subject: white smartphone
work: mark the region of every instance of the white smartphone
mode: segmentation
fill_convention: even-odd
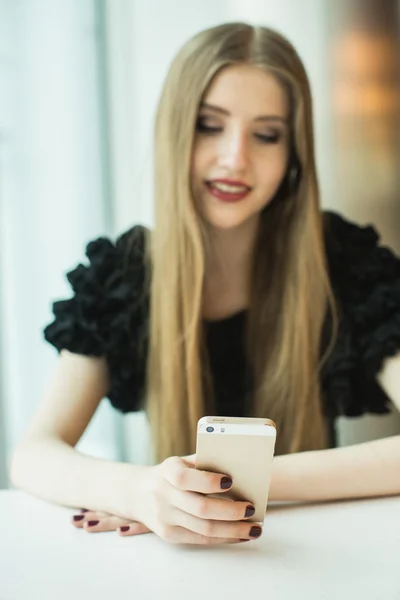
[[[248,521],[263,523],[265,518],[276,438],[276,426],[272,420],[259,418],[223,417],[214,417],[210,416],[201,418],[198,422],[197,430],[196,469],[220,473],[230,476],[234,482],[231,489],[215,496],[250,502],[255,508],[255,514]]]

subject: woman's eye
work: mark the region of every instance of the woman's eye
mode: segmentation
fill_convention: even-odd
[[[263,143],[268,144],[274,144],[278,143],[281,137],[281,135],[277,133],[275,134],[269,134],[271,135],[263,134],[255,134],[255,137]]]
[[[222,131],[222,127],[213,126],[207,123],[204,118],[199,118],[196,125],[196,130],[202,133],[206,133],[211,134],[218,133]]]
[[[196,130],[201,133],[211,135],[221,133],[223,130],[223,128],[214,124],[210,124],[205,117],[201,117],[197,119]],[[255,133],[254,137],[262,143],[265,144],[277,144],[281,138],[281,134],[279,133],[263,134],[259,133]]]

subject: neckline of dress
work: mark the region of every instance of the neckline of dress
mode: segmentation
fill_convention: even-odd
[[[203,318],[203,323],[210,326],[217,326],[220,324],[224,324],[233,321],[238,320],[242,318],[247,314],[248,310],[246,309],[242,309],[240,310],[235,312],[229,315],[222,318],[214,319],[209,319]]]

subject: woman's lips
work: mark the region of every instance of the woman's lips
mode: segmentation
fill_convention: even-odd
[[[242,200],[250,193],[251,189],[247,189],[240,192],[231,192],[223,191],[215,186],[214,186],[212,182],[206,182],[205,184],[208,192],[218,199],[224,202],[231,203],[238,202]]]

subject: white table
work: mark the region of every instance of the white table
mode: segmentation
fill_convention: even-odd
[[[246,600],[252,598],[264,598],[270,600],[400,600],[400,498],[303,506],[283,506],[269,509],[262,539],[253,542],[217,547],[185,547],[168,545],[152,534],[120,539],[115,533],[88,534],[69,525],[73,510],[48,504],[17,491],[0,491],[0,600],[94,600],[145,599],[198,600]]]

